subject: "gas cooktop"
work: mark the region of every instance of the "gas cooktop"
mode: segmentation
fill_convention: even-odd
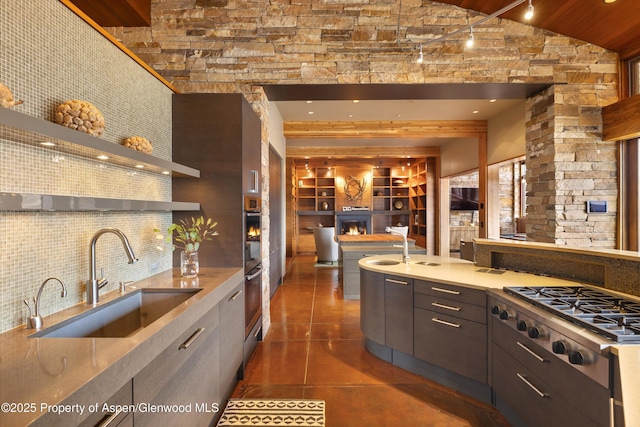
[[[524,300],[605,337],[617,342],[640,341],[640,300],[635,300],[617,295],[606,290],[584,286],[548,287],[530,287],[505,287],[504,290],[508,293]]]

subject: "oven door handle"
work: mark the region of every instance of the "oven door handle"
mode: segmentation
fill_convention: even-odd
[[[253,274],[245,276],[245,280],[250,281],[254,279],[261,274],[262,267],[258,268],[256,272]]]

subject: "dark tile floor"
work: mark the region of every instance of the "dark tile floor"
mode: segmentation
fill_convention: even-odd
[[[314,268],[314,256],[298,256],[292,263],[284,282],[273,297],[271,304],[272,325],[264,341],[259,343],[246,368],[245,379],[238,384],[232,397],[261,398],[294,398],[321,399],[326,401],[327,427],[420,426],[448,427],[459,426],[504,427],[509,425],[495,409],[381,360],[367,352],[363,345],[363,336],[359,328],[359,301],[343,300],[339,280],[339,268]]]

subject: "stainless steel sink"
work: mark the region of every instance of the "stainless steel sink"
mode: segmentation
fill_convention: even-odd
[[[414,264],[428,266],[440,266],[440,264],[439,263],[435,263],[426,261],[419,261],[414,263]]]
[[[146,327],[200,291],[202,289],[154,289],[149,288],[138,290],[94,308],[60,323],[33,334],[29,337],[54,338],[79,338],[92,337],[97,338],[128,337]]]
[[[388,266],[397,265],[401,263],[400,261],[390,260],[367,260],[366,263],[371,265]]]

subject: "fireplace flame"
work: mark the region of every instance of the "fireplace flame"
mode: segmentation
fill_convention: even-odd
[[[260,236],[260,228],[252,226],[251,226],[247,232],[248,237],[256,237]]]

